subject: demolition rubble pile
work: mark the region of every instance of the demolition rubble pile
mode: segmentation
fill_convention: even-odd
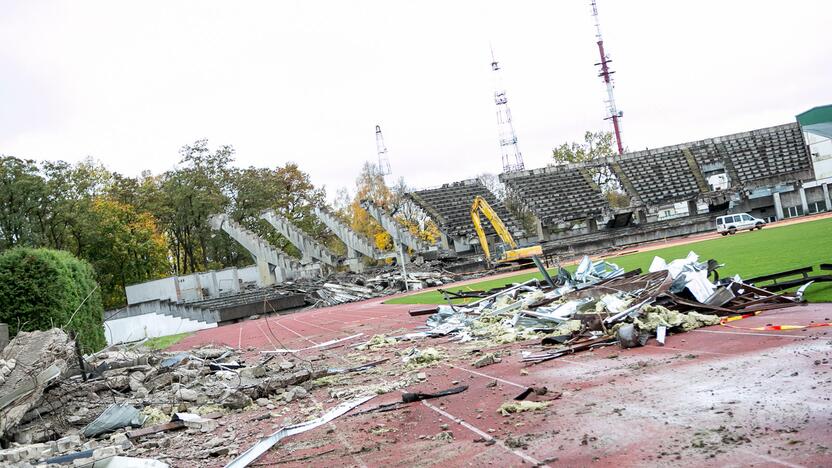
[[[353,409],[376,395],[403,389],[428,377],[421,369],[454,357],[451,349],[427,347],[400,350],[386,349],[397,342],[441,337],[488,346],[537,339],[540,347],[527,348],[520,354],[521,361],[537,363],[587,349],[619,343],[623,348],[643,345],[652,338],[664,344],[665,336],[801,303],[804,287],[792,296],[776,294],[743,281],[738,277],[719,279],[717,261],[701,262],[692,252],[687,257],[668,262],[656,257],[645,275],[639,270],[628,272],[611,263],[584,258],[573,275],[561,268],[553,279],[542,268],[543,282],[535,279],[495,291],[465,293],[473,302],[411,311],[411,315],[428,315],[425,330],[394,336],[377,335],[355,347],[361,365],[349,368],[334,368],[298,357],[301,350],[274,349],[252,357],[233,349],[206,347],[178,353],[155,352],[136,344],[112,346],[94,354],[81,357],[73,341],[60,329],[19,333],[0,354],[0,466],[166,467],[168,462],[179,458],[208,466],[235,456],[229,466],[246,466],[284,437],[314,428]],[[561,394],[534,387],[499,408],[501,414],[540,410]],[[284,417],[283,427],[252,445],[233,420],[248,426],[263,418]],[[422,399],[443,397],[467,390],[465,385],[434,393],[402,393],[402,402],[386,403],[359,413],[386,411]],[[327,412],[309,396],[316,386],[329,386],[329,397],[343,402]],[[326,286],[337,295],[357,294],[357,287],[375,291],[374,279],[365,280],[363,286]],[[501,361],[505,354],[483,353],[471,365],[478,369]],[[303,349],[323,348],[358,338],[360,333]],[[271,411],[255,418],[242,414],[257,408]],[[379,281],[396,281],[393,272],[378,275]],[[376,352],[389,355],[371,362],[368,356]],[[419,281],[437,279],[432,272]],[[447,293],[449,300],[462,294]]]
[[[562,268],[555,279],[544,272],[545,284],[535,279],[494,292],[465,293],[464,297],[480,297],[475,301],[462,305],[441,305],[426,321],[426,336],[451,336],[460,341],[480,340],[498,344],[537,338],[542,340],[543,349],[539,352],[525,352],[521,360],[527,362],[541,362],[575,352],[616,343],[624,347],[642,346],[653,336],[662,345],[668,333],[683,332],[776,308],[789,307],[802,302],[803,288],[793,296],[779,295],[743,282],[739,277],[719,280],[716,261],[700,263],[696,254],[692,252],[686,257],[668,263],[656,256],[646,275],[639,270],[626,272],[614,264],[602,261],[597,263],[584,256],[573,277]],[[459,294],[447,293],[448,300],[458,298]],[[415,316],[425,311],[412,311]]]
[[[186,353],[162,353],[139,347],[113,346],[95,354],[83,357],[84,369],[82,373],[73,341],[60,328],[47,331],[21,332],[6,346],[0,357],[0,440],[6,448],[0,450],[0,466],[59,465],[132,466],[133,456],[158,457],[160,449],[167,447],[192,460],[234,454],[238,449],[232,431],[219,438],[211,436],[224,414],[259,406],[267,407],[307,398],[313,380],[335,373],[352,373],[352,369],[317,369],[307,362],[289,360],[279,355],[272,355],[247,365],[235,351],[218,348],[199,348]],[[181,434],[181,447],[171,447],[171,437],[164,435],[172,430]],[[151,460],[141,460],[145,467],[162,467],[168,464]]]
[[[471,273],[460,274],[447,271],[441,268],[442,264],[438,262],[427,262],[418,266],[409,264],[406,277],[407,287],[405,287],[404,276],[400,268],[393,266],[376,269],[366,274],[352,273],[339,273],[323,280],[298,280],[291,286],[294,291],[301,291],[307,294],[307,302],[314,307],[324,307],[391,295],[406,291],[413,291],[442,285],[457,281],[481,277],[488,273],[485,270]]]

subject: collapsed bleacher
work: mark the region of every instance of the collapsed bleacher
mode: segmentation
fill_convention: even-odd
[[[410,198],[438,224],[442,232],[450,238],[471,239],[476,236],[470,215],[470,208],[476,196],[481,196],[488,202],[503,221],[512,234],[522,236],[523,232],[520,224],[501,201],[477,179],[471,179],[442,185],[438,188],[415,191],[409,194]],[[489,223],[483,223],[486,234],[490,236],[497,235]]]
[[[690,168],[681,146],[672,146],[624,154],[619,161],[621,169],[634,188],[640,200],[645,204],[651,206],[660,206],[694,198],[700,191],[695,177]]]
[[[552,225],[599,215],[608,207],[608,203],[602,195],[600,189],[592,183],[587,173],[582,174],[581,169],[571,166],[555,166],[545,168],[512,173],[501,174],[500,178],[525,207],[532,211],[544,225]]]
[[[539,220],[541,232],[556,233],[561,237],[564,225],[585,226],[584,230],[590,232],[603,222],[609,227],[627,226],[618,222],[617,217],[637,217],[642,223],[658,221],[658,210],[680,202],[689,202],[689,216],[698,215],[694,203],[704,203],[714,210],[725,210],[729,200],[755,189],[809,180],[813,177],[811,158],[798,123],[791,123],[746,132],[629,153],[603,160],[501,174],[500,178],[511,196]],[[476,195],[485,197],[513,232],[520,224],[479,180],[473,179],[443,185],[439,188],[413,192],[409,195],[424,211],[438,223],[443,233],[450,238],[472,238],[474,233],[469,214],[470,205]],[[612,209],[590,174],[600,170],[613,175],[630,200],[630,206]],[[711,177],[724,174],[723,182]],[[489,235],[495,234],[490,226],[485,226]],[[585,231],[571,231],[571,236]]]
[[[731,190],[739,190],[758,187],[781,181],[801,180],[811,178],[811,159],[798,124],[791,123],[782,125],[708,139],[625,154],[619,160],[620,167],[641,201],[648,206],[660,206],[696,198],[708,191],[708,187],[697,181],[716,171],[724,171],[728,177]]]
[[[713,144],[718,149],[723,157],[727,156],[735,171],[739,183],[746,184],[764,181],[792,174],[798,174],[802,172],[811,171],[811,160],[798,123],[792,123],[706,140],[702,143]]]

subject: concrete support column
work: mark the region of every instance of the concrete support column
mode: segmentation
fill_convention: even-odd
[[[258,272],[258,286],[262,287],[274,284],[270,271],[268,262],[258,257],[256,261],[257,268]]]
[[[236,293],[237,293],[241,292],[241,288],[238,270],[236,267],[233,270],[232,276],[233,280],[232,290]]]
[[[173,276],[173,279],[176,297],[176,302],[180,302],[182,300],[180,283],[179,278],[178,276]]]
[[[360,273],[364,271],[364,265],[360,258],[347,258],[347,265],[351,272]]]
[[[274,280],[273,281],[277,283],[282,283],[290,279],[295,279],[289,276],[293,273],[291,269],[287,274],[287,270],[279,266],[275,266],[271,273],[273,273]],[[270,274],[270,278],[273,276]]]
[[[219,295],[220,288],[219,283],[216,272],[212,270],[211,273],[212,286],[213,290],[211,292],[210,296],[213,297],[218,297]]]
[[[772,195],[775,209],[776,220],[780,220],[784,219],[784,214],[781,200],[780,193],[775,193]]]
[[[805,192],[805,188],[801,187],[799,189],[799,194],[803,211],[803,215],[804,215],[808,214],[809,208],[808,209],[808,204]]]
[[[346,247],[347,259],[347,265],[351,272],[360,273],[364,271],[364,265],[360,257],[359,253],[355,250],[348,246]]]
[[[643,209],[639,209],[636,213],[638,222],[641,224],[646,224],[648,221],[647,214],[645,210]]]
[[[204,299],[203,292],[200,275],[199,273],[193,273],[192,276],[194,280],[196,287],[196,294],[199,299]]]
[[[598,228],[596,219],[591,217],[586,219],[586,223],[588,230],[588,232],[597,232]]]
[[[535,216],[534,218],[537,237],[538,237],[538,242],[542,242],[546,240],[545,235],[543,228],[542,222],[539,218]]]
[[[825,207],[827,211],[832,211],[832,199],[830,199],[829,186],[828,182],[827,184],[822,184],[823,195],[824,197]]]
[[[689,210],[688,216],[694,216],[698,215],[698,211],[697,204],[696,200],[690,200],[687,202],[688,212]]]
[[[444,233],[440,233],[440,239],[441,247],[446,250],[450,250],[450,246],[448,238]]]

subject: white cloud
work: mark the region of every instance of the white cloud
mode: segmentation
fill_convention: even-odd
[[[200,138],[236,147],[239,165],[269,166],[295,160],[333,195],[337,187],[350,186],[364,161],[375,159],[374,126],[382,124],[395,178],[402,176],[413,186],[430,186],[500,169],[488,44],[493,43],[501,64],[520,144],[528,167],[544,166],[552,146],[580,138],[584,130],[604,128],[603,86],[593,65],[598,59],[588,2],[399,2],[116,2],[100,1],[30,2],[2,0],[0,69],[4,70],[0,92],[0,152],[24,157],[76,160],[91,154],[115,170],[134,175],[145,169],[162,172],[176,163],[178,147]],[[634,150],[789,122],[798,111],[831,101],[828,25],[832,4],[823,1],[687,2],[602,0],[599,5],[606,44],[616,72],[618,105],[624,112],[624,143]]]

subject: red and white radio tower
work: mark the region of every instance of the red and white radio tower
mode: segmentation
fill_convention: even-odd
[[[598,76],[603,78],[606,86],[608,98],[606,102],[608,109],[608,115],[604,120],[612,120],[619,156],[624,153],[623,144],[621,139],[619,119],[623,118],[623,113],[617,109],[614,98],[614,85],[611,76],[614,72],[609,70],[608,65],[611,61],[605,52],[601,33],[596,1],[591,0],[592,14],[594,18],[596,31],[596,36],[601,62],[594,65],[600,65],[601,71]]]

